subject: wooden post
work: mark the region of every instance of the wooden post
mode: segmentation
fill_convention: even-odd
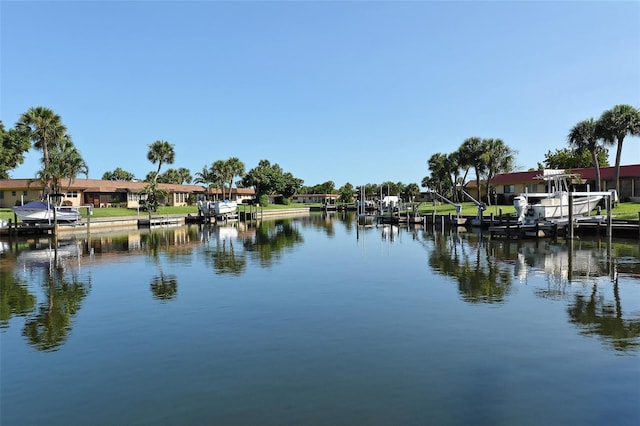
[[[54,234],[54,240],[56,247],[57,245],[58,227],[56,209],[54,205],[53,212],[53,218],[54,226],[53,230]]]
[[[574,239],[574,234],[573,213],[573,201],[574,201],[573,197],[572,192],[569,192],[568,197],[569,210],[568,214],[569,214],[568,232],[568,236],[566,236],[570,239]]]
[[[611,213],[612,205],[612,201],[611,196],[608,196],[607,217],[607,237],[611,237],[612,235],[612,217]]]

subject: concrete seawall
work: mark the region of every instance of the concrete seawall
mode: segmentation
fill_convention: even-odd
[[[68,225],[62,225],[58,227],[58,234],[85,232],[89,229],[91,231],[138,229],[141,223],[148,227],[149,216],[145,214],[131,216],[83,219],[81,223],[74,226]],[[308,215],[310,211],[309,208],[293,208],[289,209],[277,209],[259,210],[256,212],[256,220]],[[152,215],[152,226],[156,223],[169,222],[174,225],[185,225],[187,216],[183,214],[174,214],[172,215]]]

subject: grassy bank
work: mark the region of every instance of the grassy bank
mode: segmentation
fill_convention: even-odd
[[[148,214],[142,210],[138,213],[137,209],[116,208],[94,208],[92,217],[97,218],[113,217],[134,216],[138,215],[145,216]],[[638,219],[638,212],[640,212],[640,203],[619,203],[612,212],[616,219]],[[434,213],[441,215],[456,214],[455,207],[447,204],[435,205],[429,203],[420,204],[419,213],[423,215],[430,215]],[[198,211],[197,206],[174,207],[161,207],[158,211],[153,213],[153,215],[197,215]],[[503,205],[499,206],[488,206],[484,212],[484,216],[504,214],[514,214],[515,212],[513,205]],[[477,213],[477,207],[471,202],[462,204],[462,210],[461,214],[464,216],[475,216]],[[276,209],[301,208],[315,206],[310,204],[292,204],[288,205],[271,205],[263,208],[269,210]],[[10,208],[0,208],[0,220],[6,220],[15,218],[13,212]],[[85,215],[85,209],[80,211]]]

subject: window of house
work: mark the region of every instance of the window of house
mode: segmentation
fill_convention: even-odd
[[[14,198],[17,194],[16,193],[16,191],[12,191],[12,195]]]
[[[515,191],[515,185],[504,185],[503,189],[503,193],[507,194],[510,193],[514,193]]]
[[[69,198],[77,198],[78,196],[78,192],[76,191],[69,191],[66,193],[66,197]]]
[[[0,199],[4,199],[4,191],[0,191]]]

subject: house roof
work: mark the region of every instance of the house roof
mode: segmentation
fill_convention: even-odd
[[[505,184],[512,184],[536,181],[538,176],[549,173],[550,174],[562,172],[573,173],[579,174],[584,179],[592,180],[595,179],[595,168],[579,168],[567,170],[550,170],[540,171],[542,170],[509,173],[499,174],[494,177],[491,182],[492,185]],[[640,177],[640,164],[620,166],[620,178],[636,177]],[[600,167],[601,179],[614,179],[615,167]]]
[[[148,182],[118,181],[91,179],[83,179],[75,178],[70,182],[65,178],[61,184],[62,188],[72,190],[78,190],[86,192],[139,192],[147,186]],[[42,189],[44,184],[38,179],[33,178],[31,179],[8,179],[0,180],[0,190],[12,190],[28,188],[37,189]],[[196,185],[183,185],[158,183],[158,187],[172,192],[204,192],[203,187]]]

